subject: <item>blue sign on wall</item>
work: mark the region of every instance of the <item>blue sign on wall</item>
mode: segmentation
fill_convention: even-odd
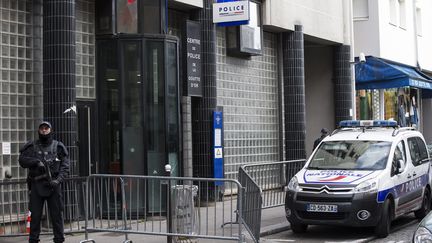
[[[213,150],[214,172],[214,178],[224,178],[224,173],[223,150],[223,115],[222,111],[214,111],[213,114]],[[223,185],[223,181],[219,181],[214,184],[217,185]]]

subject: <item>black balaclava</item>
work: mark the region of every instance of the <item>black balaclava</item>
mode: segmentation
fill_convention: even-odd
[[[42,143],[40,144],[47,144],[47,145],[51,143],[53,139],[52,136],[53,132],[52,131],[52,127],[50,123],[46,121],[43,121],[39,126],[39,128],[43,125],[47,125],[50,129],[51,127],[51,131],[50,133],[45,135],[40,133],[38,128],[39,141]]]

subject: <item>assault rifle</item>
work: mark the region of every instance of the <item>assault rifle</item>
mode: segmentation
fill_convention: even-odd
[[[34,180],[39,181],[37,180],[47,179],[49,183],[50,182],[52,181],[52,177],[48,161],[47,162],[45,158],[44,158],[42,162],[44,164],[45,172],[44,174],[37,176],[34,177]]]

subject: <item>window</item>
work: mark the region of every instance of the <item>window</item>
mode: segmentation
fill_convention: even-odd
[[[401,168],[404,168],[406,164],[406,160],[405,147],[404,141],[400,141],[402,142],[399,142],[395,149],[395,152],[393,157],[392,164],[391,176],[395,175],[397,170],[398,170],[398,162],[401,161],[402,161],[401,166]]]
[[[406,21],[406,1],[404,0],[398,0],[399,4],[399,27],[403,29],[406,29],[407,26]]]
[[[137,33],[138,29],[137,0],[118,0],[117,3],[117,29],[119,33]]]
[[[245,25],[230,27],[226,27],[226,38],[227,54],[231,56],[244,57],[249,57],[255,55],[262,55],[262,38],[263,34],[261,24],[261,5],[256,2],[250,1],[249,7],[250,9],[250,19],[249,24]]]
[[[329,169],[340,170],[338,169],[347,170],[382,170],[386,168],[387,162],[389,155],[391,144],[390,142],[382,141],[330,141],[322,143],[322,144],[312,158],[308,169]]]
[[[389,23],[393,25],[397,26],[397,1],[399,0],[389,0]]]
[[[417,6],[416,11],[416,22],[417,34],[418,36],[422,36],[422,12],[421,8],[418,8]]]
[[[368,0],[353,0],[353,16],[354,20],[367,20],[369,17],[369,15],[368,10],[369,12],[368,4]]]
[[[421,138],[417,137],[413,138],[409,138],[408,140],[408,144],[411,156],[411,159],[414,166],[417,166],[427,161],[429,161],[427,152],[426,147],[426,146]]]

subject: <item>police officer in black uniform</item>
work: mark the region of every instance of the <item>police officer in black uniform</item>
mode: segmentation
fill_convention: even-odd
[[[42,214],[44,202],[47,201],[50,216],[53,227],[54,238],[53,239],[55,243],[64,242],[63,209],[63,203],[61,185],[62,181],[69,175],[69,164],[68,151],[62,142],[53,139],[53,133],[51,124],[47,121],[43,121],[38,128],[39,139],[26,143],[20,150],[19,162],[22,167],[29,169],[27,178],[30,192],[30,203],[29,207],[31,212],[31,218],[29,242],[34,243],[39,242],[40,226],[40,222]]]
[[[321,134],[320,137],[315,140],[313,146],[313,150],[315,150],[315,149],[320,143],[328,134],[328,130],[326,128],[322,128],[321,130]]]

